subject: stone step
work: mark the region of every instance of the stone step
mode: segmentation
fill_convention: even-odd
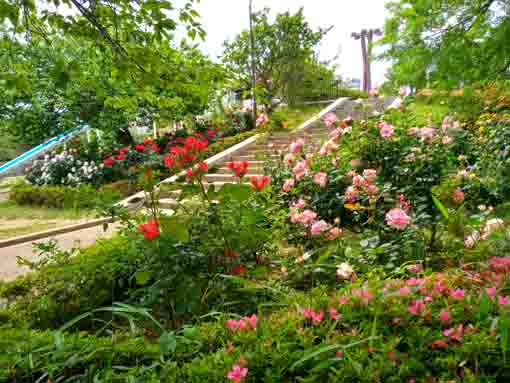
[[[279,157],[278,155],[274,154],[267,154],[260,156],[256,156],[252,154],[244,155],[245,154],[241,154],[233,157],[232,158],[233,161],[253,161],[255,160],[264,162],[264,159],[268,159],[273,158],[275,159]]]
[[[263,164],[258,166],[248,166],[248,173],[252,173],[257,174],[264,170]],[[233,174],[233,171],[227,167],[222,167],[216,170],[216,174]]]
[[[220,174],[214,173],[216,174],[208,174],[204,177],[206,181],[210,184],[211,183],[221,182],[228,183],[237,183],[239,182],[239,178],[234,176],[230,174]],[[247,174],[244,176],[244,180],[248,180],[248,181],[254,176],[259,176],[263,174],[260,174],[255,173],[253,174]]]

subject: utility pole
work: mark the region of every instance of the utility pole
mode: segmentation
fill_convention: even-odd
[[[370,63],[371,53],[371,46],[375,35],[376,36],[381,36],[383,32],[379,29],[362,29],[360,33],[354,32],[350,36],[357,40],[361,40],[361,44],[363,63],[363,90],[367,92],[372,88],[371,67]]]
[[[257,121],[257,106],[255,90],[256,90],[256,76],[255,53],[255,38],[253,28],[252,0],[249,0],[249,16],[250,18],[249,23],[250,31],[251,53],[251,65],[252,87],[252,95],[253,117],[253,122]]]

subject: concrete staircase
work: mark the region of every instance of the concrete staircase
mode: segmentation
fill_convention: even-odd
[[[218,187],[226,183],[235,183],[239,182],[239,178],[235,177],[227,166],[230,161],[248,161],[248,172],[244,178],[244,182],[250,182],[250,176],[259,176],[264,174],[264,164],[271,159],[276,159],[284,155],[288,152],[288,146],[294,141],[299,138],[303,138],[307,144],[308,150],[318,149],[325,140],[327,140],[330,130],[325,127],[320,120],[314,122],[302,129],[288,132],[275,132],[266,137],[261,138],[257,141],[225,158],[221,163],[217,163],[217,168],[216,172],[208,174],[205,178],[208,184]],[[381,112],[390,105],[393,99],[369,99],[362,102],[347,99],[339,104],[337,108],[331,111],[340,119],[350,117],[354,119],[362,119],[372,115],[374,111]]]

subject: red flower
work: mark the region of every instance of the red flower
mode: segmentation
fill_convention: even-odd
[[[153,240],[158,237],[160,236],[159,226],[159,222],[155,220],[152,220],[144,224],[140,224],[138,228],[140,232],[142,232],[147,240]]]
[[[114,160],[114,158],[113,157],[110,157],[106,158],[103,162],[104,165],[108,167],[109,167],[113,166]]]
[[[433,349],[444,348],[448,348],[448,343],[446,341],[442,340],[436,340],[429,346]]]
[[[141,144],[139,144],[135,146],[135,150],[139,152],[143,152],[145,150],[145,146]]]
[[[186,150],[184,148],[176,146],[175,146],[170,149],[170,153],[174,156],[181,156],[185,154],[186,152]]]
[[[175,159],[171,156],[169,155],[164,157],[164,163],[165,167],[170,168],[172,168],[176,163]]]
[[[186,174],[187,178],[191,179],[195,177],[195,172],[194,174],[193,169],[189,168],[187,169],[186,170]]]
[[[204,173],[206,173],[208,170],[208,164],[205,162],[201,162],[196,165],[195,164],[195,168],[198,168],[198,170]]]
[[[124,147],[120,149],[120,154],[124,155],[125,154],[129,151],[129,148]]]
[[[211,130],[207,131],[207,137],[210,138],[214,137],[216,134],[216,132]]]
[[[235,176],[241,178],[246,175],[248,167],[248,163],[247,161],[235,162],[233,161],[228,164],[228,168],[232,170],[233,171]]]
[[[152,143],[152,140],[148,138],[147,137],[144,141],[144,145],[148,145]]]
[[[157,153],[159,152],[159,148],[157,144],[156,145],[155,143],[151,145],[152,150]]]
[[[265,176],[255,176],[251,177],[251,183],[254,191],[261,191],[268,185],[270,181],[270,177],[263,175]]]
[[[246,272],[246,268],[244,264],[241,264],[237,266],[232,270],[233,274],[237,275],[241,275],[245,273]]]
[[[118,161],[122,161],[124,158],[124,154],[119,154],[116,158]]]

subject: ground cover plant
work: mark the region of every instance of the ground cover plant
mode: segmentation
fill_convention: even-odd
[[[380,381],[397,382],[497,382],[507,380],[510,327],[509,248],[508,216],[505,165],[507,158],[504,114],[481,115],[475,123],[446,116],[434,122],[414,115],[413,99],[407,99],[399,110],[391,110],[363,121],[342,120],[331,114],[323,119],[331,135],[318,146],[312,147],[306,139],[294,141],[268,169],[265,176],[243,181],[248,165],[241,161],[227,164],[240,181],[217,189],[207,188],[201,179],[210,169],[200,160],[209,147],[196,137],[165,156],[165,162],[176,170],[185,170],[187,182],[177,200],[176,214],[168,218],[158,209],[157,168],[146,165],[138,170],[140,186],[146,191],[148,211],[140,216],[118,211],[124,226],[115,239],[102,241],[90,249],[65,252],[52,245],[40,248],[41,260],[30,264],[34,272],[13,282],[0,284],[2,347],[9,351],[0,358],[1,374],[7,381],[64,380],[202,382]],[[495,146],[490,152],[478,150],[479,142]]]

